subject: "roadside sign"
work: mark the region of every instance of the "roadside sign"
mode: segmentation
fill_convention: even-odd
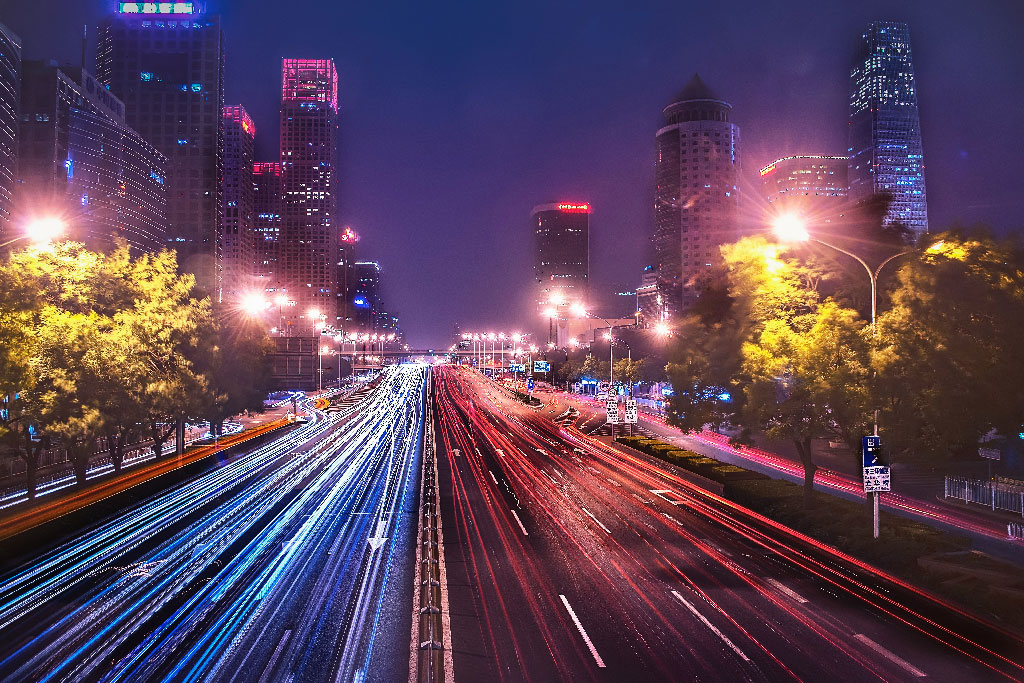
[[[625,409],[624,422],[628,424],[634,424],[638,422],[637,402],[634,400],[627,400],[625,403]]]
[[[880,458],[881,452],[881,441],[879,436],[864,436],[862,439],[862,445],[863,467],[865,469],[882,465]]]
[[[619,424],[619,417],[618,404],[616,400],[608,400],[606,403],[606,422],[613,424]]]
[[[550,371],[550,363],[547,361],[533,361],[533,372],[545,372],[545,373]]]
[[[528,378],[527,381],[527,388],[529,392],[533,392],[535,384],[533,378]]]
[[[886,466],[871,466],[863,468],[864,491],[866,493],[887,492],[891,490],[891,485],[890,468]]]
[[[525,364],[518,364],[514,363],[510,365],[510,370],[514,372],[526,372]]]

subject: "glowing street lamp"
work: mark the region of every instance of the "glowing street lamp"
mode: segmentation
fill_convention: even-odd
[[[241,301],[242,310],[248,315],[252,317],[256,317],[262,314],[269,305],[267,300],[260,293],[251,293],[244,295]]]
[[[811,239],[805,220],[798,214],[789,213],[778,216],[773,223],[772,229],[776,237],[783,242],[796,242],[807,241]]]
[[[55,217],[46,217],[31,221],[24,227],[24,234],[0,244],[0,247],[5,247],[15,242],[25,239],[38,246],[42,246],[51,242],[63,235],[67,227],[64,221]]]
[[[671,331],[667,323],[663,322],[658,322],[654,327],[654,331],[657,336],[662,337],[667,337],[671,335]]]

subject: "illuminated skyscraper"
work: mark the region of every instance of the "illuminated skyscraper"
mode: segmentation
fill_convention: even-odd
[[[223,288],[225,298],[231,297],[236,299],[252,289],[255,264],[254,201],[254,147],[256,128],[242,105],[224,106],[223,115],[224,137],[224,171],[222,187],[222,201],[224,284]]]
[[[576,304],[589,305],[589,220],[592,207],[587,203],[558,202],[534,206],[531,216],[531,226],[534,236],[534,275],[536,287],[536,300],[539,310],[546,310],[553,302],[556,306]]]
[[[892,200],[885,224],[900,223],[912,230],[915,239],[928,230],[925,178],[917,93],[908,28],[907,24],[898,22],[872,22],[862,35],[851,72],[850,90],[849,163],[850,198],[854,203],[879,194],[888,194]]]
[[[361,332],[375,332],[377,327],[377,318],[382,310],[382,304],[380,288],[381,268],[379,263],[371,261],[353,263],[353,273],[355,281],[353,302],[355,323]]]
[[[278,291],[282,286],[279,280],[278,253],[281,225],[281,162],[255,162],[253,166],[253,181],[254,239],[256,288],[269,293]]]
[[[126,106],[127,123],[168,158],[166,189],[168,195],[169,245],[177,250],[181,270],[195,273],[200,287],[219,300],[222,270],[221,181],[223,170],[223,144],[222,127],[224,54],[220,17],[202,13],[197,3],[143,3],[119,2],[118,10],[100,23],[97,52],[97,76]]]
[[[26,221],[41,216],[61,215],[69,227],[67,236],[96,249],[109,249],[119,237],[138,250],[153,253],[167,246],[167,197],[165,187],[165,156],[124,123],[124,105],[81,67],[60,67],[40,61],[25,61],[22,67],[21,122],[19,127],[18,204],[15,214]]]
[[[778,213],[791,212],[799,213],[812,224],[830,223],[836,220],[845,208],[848,192],[848,162],[846,157],[837,156],[807,155],[785,157],[772,162],[760,170],[764,198]]]
[[[696,74],[683,90],[664,110],[666,125],[657,132],[655,215],[655,245],[659,283],[664,305],[669,314],[692,305],[700,295],[703,280],[718,256],[718,246],[737,239],[738,177],[739,126],[732,122],[732,106],[716,94]]]
[[[294,316],[303,318],[312,308],[325,315],[329,325],[338,326],[338,264],[340,260],[340,232],[336,217],[337,189],[336,148],[338,113],[338,75],[332,59],[284,59],[282,71],[282,97],[280,118],[282,190],[282,222],[278,253],[280,278],[291,299],[295,301]]]
[[[21,49],[20,39],[4,25],[0,23],[0,242],[12,236],[10,223],[13,209],[14,186],[17,175],[17,134],[19,114]]]

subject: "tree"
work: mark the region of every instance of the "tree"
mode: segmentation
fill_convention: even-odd
[[[219,433],[226,418],[244,411],[262,412],[264,401],[271,386],[270,352],[274,349],[271,340],[261,328],[243,321],[235,325],[216,324],[205,328],[193,360],[195,367],[204,377],[209,388],[200,414],[211,423],[211,431]]]
[[[567,359],[558,369],[556,375],[559,380],[566,383],[567,389],[572,384],[579,382],[583,375],[584,362],[574,359]]]
[[[616,361],[614,365],[614,377],[626,384],[629,388],[629,395],[632,395],[634,385],[640,380],[645,363],[645,359],[634,359],[627,358]]]
[[[866,424],[868,413],[869,345],[864,324],[855,311],[843,308],[831,300],[827,300],[813,311],[799,315],[788,321],[780,319],[767,321],[755,340],[743,345],[744,370],[751,377],[746,389],[746,413],[750,422],[755,424],[771,438],[791,440],[795,445],[804,468],[804,486],[805,504],[810,507],[813,500],[813,480],[817,468],[811,454],[811,439],[826,436],[837,436],[851,444]]]
[[[877,342],[871,364],[876,373],[875,392],[879,410],[880,430],[893,457],[937,460],[976,455],[978,444],[992,429],[1003,435],[1020,433],[1024,414],[1024,362],[1019,351],[1024,332],[1024,250],[1018,240],[997,240],[981,229],[952,231],[936,236],[934,244],[902,264],[892,296],[893,306],[878,318]]]

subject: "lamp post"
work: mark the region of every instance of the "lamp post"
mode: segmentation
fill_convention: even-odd
[[[877,334],[876,324],[877,308],[877,284],[880,273],[886,265],[897,258],[914,252],[916,250],[908,249],[890,256],[881,262],[875,269],[871,268],[863,258],[852,252],[810,235],[804,221],[800,216],[792,214],[785,214],[776,219],[773,226],[773,231],[777,238],[785,242],[802,242],[813,241],[850,257],[857,261],[865,270],[869,277],[871,293],[871,334],[874,339]],[[873,510],[873,537],[877,539],[879,535],[879,493],[874,491],[872,504]],[[878,408],[874,409],[873,436],[878,437]]]

